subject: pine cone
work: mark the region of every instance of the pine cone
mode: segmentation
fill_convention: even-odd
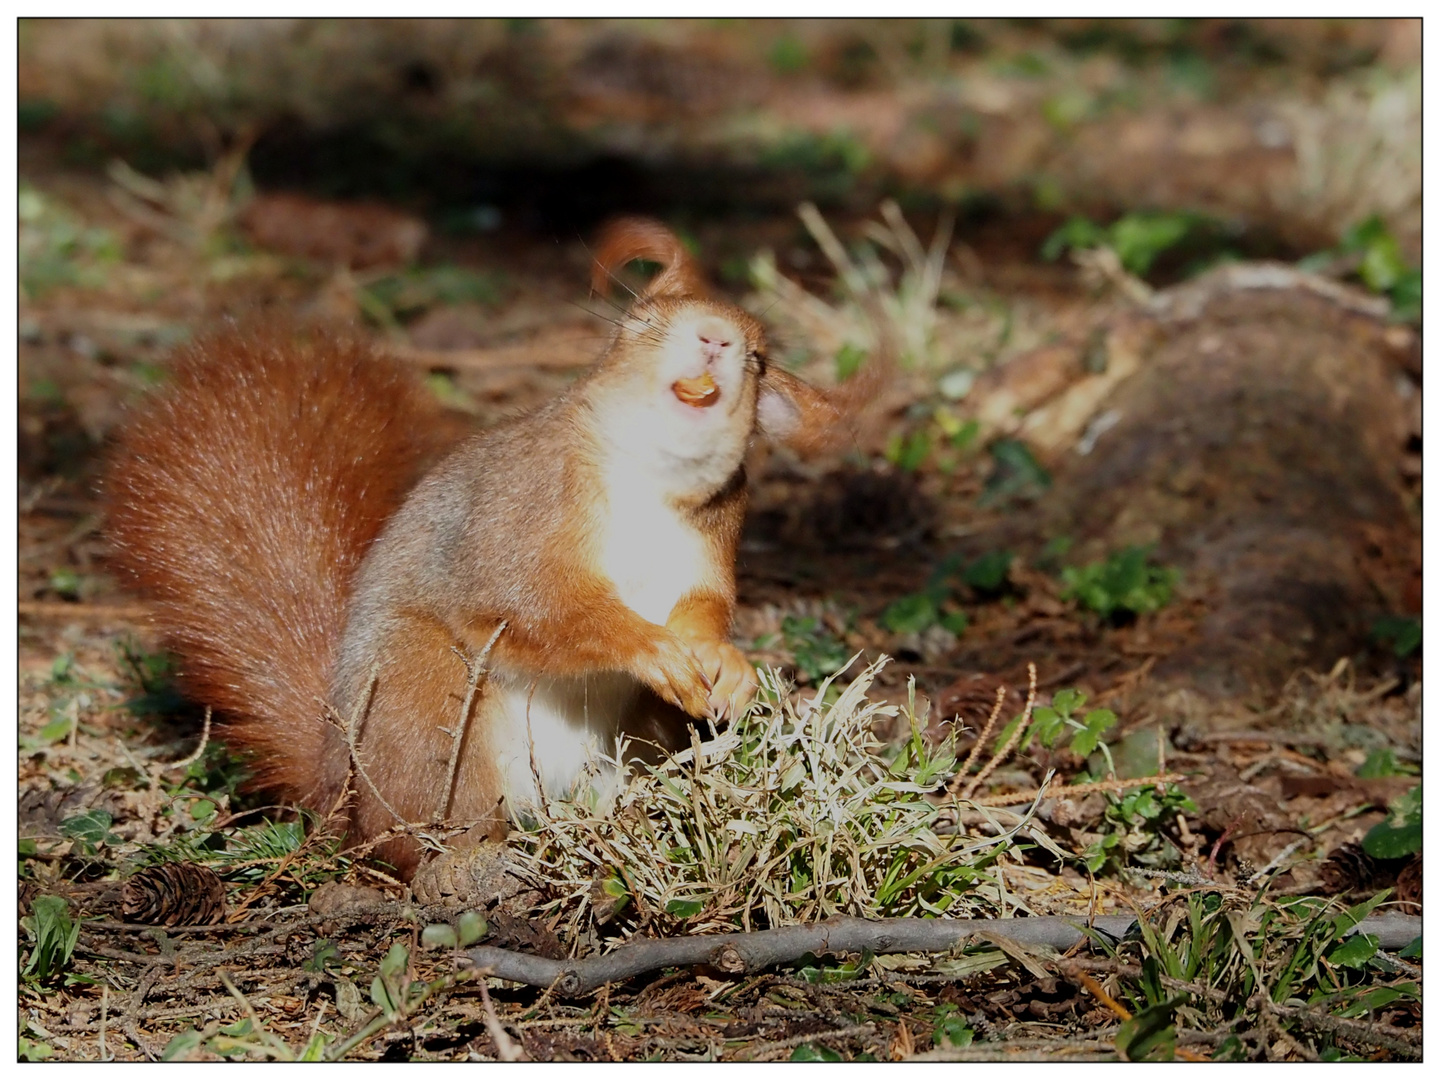
[[[218,921],[225,912],[225,895],[223,883],[216,873],[208,868],[191,863],[168,863],[139,870],[125,882],[122,893],[123,912],[127,921],[165,926],[207,924]]]

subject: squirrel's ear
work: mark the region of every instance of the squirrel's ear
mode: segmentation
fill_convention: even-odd
[[[609,222],[600,233],[593,261],[591,288],[599,295],[608,295],[614,273],[632,260],[643,259],[660,264],[662,269],[651,281],[640,298],[669,296],[679,298],[704,296],[706,291],[702,276],[692,256],[677,236],[660,222],[644,218],[622,218]]]
[[[834,433],[833,429],[840,419],[839,410],[825,393],[779,367],[768,366],[760,378],[757,405],[757,427],[764,436],[800,449],[823,445]]]

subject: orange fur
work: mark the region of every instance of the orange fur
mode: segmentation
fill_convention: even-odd
[[[659,222],[642,218],[622,218],[610,222],[603,230],[595,251],[591,287],[599,295],[608,295],[616,271],[632,261],[642,259],[658,263],[663,267],[643,293],[641,297],[698,297],[706,294],[702,276],[691,255],[677,236]]]
[[[225,739],[250,752],[259,786],[317,809],[329,810],[343,783],[347,756],[334,731],[320,719],[352,577],[365,551],[402,500],[430,447],[424,434],[434,412],[413,382],[354,342],[325,338],[300,346],[272,334],[226,333],[202,340],[182,354],[165,389],[147,400],[122,429],[104,484],[116,566],[131,585],[153,598],[155,620],[180,658],[179,679],[187,693],[223,713]]]

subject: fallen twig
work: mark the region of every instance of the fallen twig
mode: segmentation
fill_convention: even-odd
[[[1048,916],[1016,919],[935,919],[901,918],[879,920],[839,917],[819,923],[754,932],[634,941],[606,955],[580,960],[555,960],[482,945],[467,952],[470,962],[495,977],[541,988],[555,984],[558,992],[569,997],[586,994],[609,982],[618,982],[661,967],[709,964],[728,974],[742,974],[798,959],[808,953],[869,953],[942,952],[980,934],[1003,936],[1022,943],[1065,949],[1085,940],[1084,918]],[[1403,947],[1421,933],[1421,918],[1409,916],[1384,916],[1363,920],[1355,930],[1378,937],[1381,948]],[[1136,923],[1134,916],[1097,916],[1092,929],[1117,941]]]
[[[859,952],[884,953],[945,951],[978,934],[1000,935],[1026,944],[1065,948],[1084,940],[1083,920],[1050,916],[1018,919],[912,919],[865,920],[846,916],[811,925],[745,933],[636,941],[604,956],[577,961],[559,961],[483,946],[468,951],[470,961],[496,977],[535,986],[551,986],[569,997],[587,993],[608,982],[616,982],[662,967],[708,963],[729,974],[741,974],[814,954]],[[1421,919],[1408,916],[1386,916],[1364,920],[1355,930],[1378,937],[1381,947],[1397,947],[1410,941],[1421,932]],[[1099,916],[1092,928],[1118,941],[1136,921],[1132,916]]]

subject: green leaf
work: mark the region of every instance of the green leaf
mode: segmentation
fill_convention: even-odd
[[[1143,278],[1159,255],[1212,224],[1200,215],[1180,212],[1134,212],[1123,215],[1105,228],[1084,217],[1073,217],[1048,237],[1041,249],[1042,258],[1053,261],[1066,250],[1080,250],[1106,246],[1112,248],[1125,270]]]
[[[1066,719],[1070,718],[1075,710],[1083,706],[1086,700],[1086,694],[1074,689],[1062,689],[1054,694],[1052,698],[1052,705],[1055,710]]]
[[[1422,270],[1417,267],[1408,270],[1402,274],[1390,291],[1393,317],[1398,320],[1411,323],[1419,323],[1423,312],[1423,291]]]
[[[319,1062],[324,1060],[324,1054],[328,1041],[325,1035],[321,1031],[316,1031],[300,1055],[299,1062]]]
[[[112,815],[103,810],[93,809],[63,820],[59,827],[62,835],[98,847],[106,843],[110,836],[109,829],[113,821]]]
[[[40,745],[48,745],[64,739],[68,736],[74,727],[75,721],[69,717],[61,717],[50,722],[43,727],[38,734],[38,741]]]
[[[1053,261],[1067,250],[1093,248],[1105,243],[1107,238],[1106,230],[1088,218],[1080,216],[1070,218],[1047,238],[1041,248],[1041,256],[1047,261]]]
[[[1355,775],[1360,778],[1380,778],[1396,776],[1415,775],[1417,771],[1414,767],[1398,760],[1392,748],[1384,747],[1370,751],[1363,763],[1356,770]]]
[[[1413,996],[1396,987],[1376,987],[1363,992],[1355,1002],[1335,1014],[1344,1018],[1352,1018],[1362,1016],[1366,1013],[1379,1010],[1399,1000]]]
[[[201,1034],[193,1028],[188,1028],[175,1036],[167,1043],[160,1056],[160,1061],[179,1061],[188,1060],[193,1053],[198,1050],[201,1045]]]
[[[996,592],[1003,588],[1007,581],[1010,567],[1013,561],[1013,554],[1008,551],[1000,550],[986,553],[970,564],[964,571],[963,579],[967,585],[982,592]]]
[[[970,1046],[973,1042],[975,1033],[973,1029],[969,1027],[961,1016],[954,1014],[941,1014],[938,1009],[933,1036],[933,1043],[938,1048],[962,1048]]]
[[[1126,271],[1143,278],[1159,255],[1185,238],[1197,224],[1197,219],[1191,215],[1170,213],[1133,213],[1121,217],[1110,228],[1109,240]]]
[[[1401,958],[1410,959],[1421,959],[1423,951],[1422,942],[1423,935],[1417,937],[1398,953]]]
[[[357,300],[365,312],[382,324],[416,315],[432,307],[465,303],[491,305],[499,301],[505,290],[499,275],[482,273],[459,265],[441,265],[431,267],[410,269],[378,279],[367,288],[357,291]]]
[[[1422,645],[1422,625],[1420,619],[1398,616],[1387,616],[1375,620],[1371,628],[1371,637],[1378,642],[1389,642],[1396,656],[1402,659],[1414,653]]]
[[[797,38],[790,36],[783,36],[776,39],[769,50],[768,60],[772,68],[780,74],[792,74],[805,68],[809,62],[809,54],[803,42]]]
[[[962,635],[969,627],[969,616],[963,611],[955,611],[950,613],[942,615],[939,621],[941,626],[957,636]]]
[[[843,1058],[839,1053],[826,1047],[805,1042],[793,1050],[789,1060],[796,1062],[843,1062]]]
[[[304,970],[319,973],[323,973],[329,964],[338,962],[341,958],[338,950],[334,944],[327,939],[319,939],[313,945],[311,958],[304,962],[303,966]]]
[[[1156,611],[1171,600],[1178,572],[1171,568],[1148,565],[1150,549],[1142,547],[1128,547],[1104,561],[1081,567],[1065,567],[1061,575],[1066,587],[1061,594],[1068,599],[1073,598],[1103,618],[1108,618],[1120,610],[1140,614]]]
[[[993,465],[978,501],[980,506],[992,506],[1014,498],[1037,495],[1050,487],[1051,477],[1023,442],[1013,439],[999,439],[989,447]]]
[[[1395,286],[1407,269],[1397,243],[1393,237],[1388,235],[1369,246],[1362,257],[1359,274],[1365,285],[1375,292],[1386,293]]]
[[[488,931],[488,924],[482,915],[474,911],[465,911],[459,917],[456,926],[460,947],[467,947],[481,940]]]
[[[1423,830],[1420,822],[1396,828],[1391,822],[1382,822],[1371,828],[1362,841],[1362,846],[1366,853],[1378,859],[1399,859],[1422,850]]]
[[[1034,708],[1032,715],[1032,732],[1046,748],[1052,747],[1059,736],[1065,729],[1064,719],[1055,708],[1046,706]]]
[[[836,373],[837,381],[844,382],[853,376],[861,367],[868,355],[865,350],[848,342],[841,347],[835,357]]]
[[[1331,963],[1348,968],[1363,968],[1374,956],[1378,950],[1378,938],[1356,932],[1341,944],[1331,950],[1328,957]]]
[[[1177,1036],[1174,1024],[1174,1013],[1181,999],[1173,999],[1144,1009],[1122,1024],[1115,1038],[1116,1049],[1124,1060],[1135,1062],[1144,1061],[1174,1061]]]
[[[974,441],[981,431],[979,420],[971,419],[959,425],[953,433],[947,436],[952,448],[957,451],[965,451]]]
[[[1114,726],[1117,721],[1116,715],[1109,709],[1097,709],[1088,713],[1084,721],[1085,729],[1076,733],[1071,743],[1071,750],[1082,758],[1087,757],[1097,748],[1105,731]]]
[[[703,902],[699,901],[675,899],[668,902],[665,908],[667,913],[683,919],[691,918],[699,914],[704,908]]]
[[[894,633],[915,633],[922,632],[936,624],[939,614],[934,599],[926,593],[917,593],[900,598],[888,606],[881,618],[882,625]]]
[[[908,472],[917,471],[925,462],[931,452],[931,438],[929,432],[924,429],[907,434],[895,435],[888,444],[886,450],[886,459],[901,469]]]
[[[1377,213],[1372,215],[1346,230],[1341,239],[1340,250],[1346,253],[1360,253],[1377,244],[1384,243],[1391,236],[1382,218]]]
[[[370,995],[372,1002],[385,1013],[388,1018],[396,1018],[400,1013],[399,1004],[393,996],[390,988],[384,979],[377,975],[372,980]]]
[[[458,947],[459,943],[455,928],[445,924],[429,924],[423,930],[421,936],[421,945],[425,950],[444,949],[453,949]]]
[[[785,616],[781,625],[781,632],[786,646],[793,655],[796,668],[812,683],[818,683],[827,676],[840,670],[850,658],[851,652],[843,641],[838,639],[822,626],[819,619],[813,616]]]
[[[21,1035],[18,1041],[18,1055],[20,1059],[32,1062],[46,1060],[54,1055],[54,1049],[46,1043],[33,1041]]]
[[[1423,838],[1422,817],[1422,788],[1418,785],[1392,802],[1387,818],[1370,829],[1362,841],[1362,848],[1373,857],[1383,859],[1397,859],[1419,852]]]
[[[52,572],[49,582],[50,588],[63,597],[73,599],[78,596],[81,584],[80,575],[71,567],[61,567]]]
[[[34,942],[34,947],[22,973],[38,981],[45,981],[60,973],[70,962],[77,940],[82,921],[70,917],[68,901],[61,897],[43,895],[35,897],[31,905],[32,914],[22,922],[30,932]]]
[[[385,957],[380,963],[380,974],[388,978],[394,978],[403,974],[408,966],[409,957],[407,949],[402,942],[396,941],[390,947]]]

